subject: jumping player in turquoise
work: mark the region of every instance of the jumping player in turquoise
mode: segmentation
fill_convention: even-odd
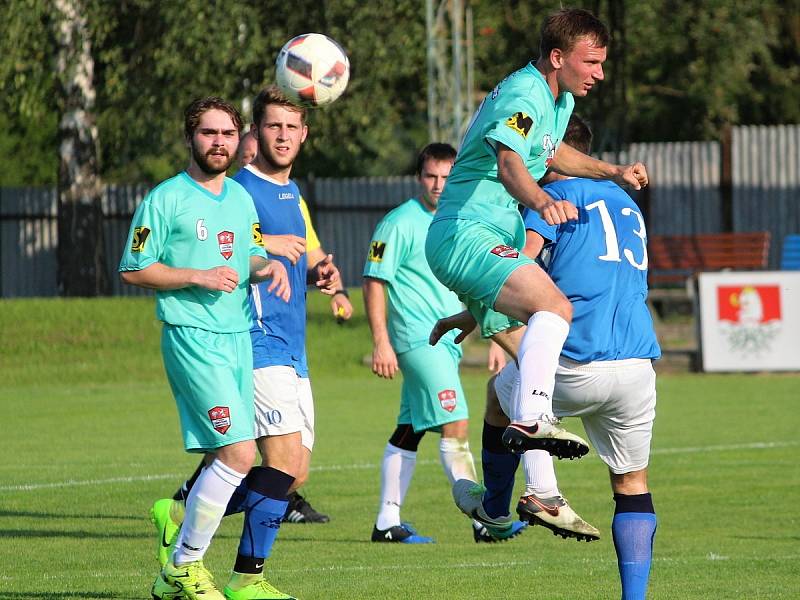
[[[399,368],[403,374],[400,410],[396,427],[385,448],[381,472],[381,496],[378,513],[371,537],[373,542],[430,543],[432,539],[418,534],[401,520],[400,511],[414,471],[418,446],[427,431],[441,432],[439,452],[442,466],[451,484],[462,478],[477,479],[468,441],[468,405],[459,379],[458,367],[462,352],[451,335],[438,346],[432,347],[427,343],[431,328],[439,318],[461,310],[459,299],[433,276],[424,254],[425,237],[456,154],[455,148],[447,144],[431,143],[417,157],[417,171],[420,193],[388,213],[375,228],[365,265],[363,290],[366,311],[373,338],[372,370],[379,377],[393,378]],[[479,541],[496,541],[481,523],[473,522],[474,540]],[[388,319],[385,293],[388,289]],[[525,526],[518,522],[517,531]]]
[[[526,253],[532,257],[540,256],[554,282],[568,297],[574,308],[572,327],[563,348],[556,375],[553,404],[556,416],[579,416],[600,458],[608,465],[616,508],[611,527],[618,559],[623,600],[645,599],[656,524],[655,512],[647,484],[647,470],[656,402],[655,373],[651,363],[661,355],[647,304],[647,236],[642,212],[628,195],[615,183],[577,178],[566,178],[552,173],[547,175],[544,190],[554,198],[572,198],[579,212],[580,220],[556,226],[548,225],[534,212],[525,210],[524,219],[527,231]],[[591,540],[599,538],[599,532],[577,517],[559,492],[551,456],[542,450],[526,451],[526,489],[516,508],[521,519],[545,526],[565,537]],[[484,462],[484,481],[488,489],[483,502],[487,514],[506,514],[517,464],[494,455],[489,477]],[[495,396],[486,411],[506,420],[520,378],[515,364],[509,362],[493,383]],[[592,133],[582,120],[573,116],[565,136],[567,142],[588,154]]]
[[[569,175],[612,180],[639,188],[647,183],[646,168],[640,163],[620,167],[590,157],[560,142],[574,103],[574,96],[584,96],[604,75],[602,69],[609,37],[606,26],[590,13],[581,9],[563,9],[549,16],[542,26],[539,58],[501,81],[483,101],[470,124],[427,237],[426,255],[434,274],[464,302],[474,322],[480,323],[483,337],[491,337],[518,361],[521,373],[521,392],[515,400],[509,426],[502,441],[516,452],[539,448],[561,458],[576,458],[589,451],[585,441],[560,427],[552,412],[552,393],[558,357],[569,330],[572,311],[571,304],[536,263],[520,252],[525,243],[525,229],[518,211],[518,202],[538,212],[549,224],[560,224],[578,217],[575,207],[567,200],[554,200],[535,183],[548,168]],[[478,513],[492,527],[508,530],[511,520],[491,519]],[[470,487],[458,490],[480,508]]]
[[[199,477],[187,500],[183,527],[172,555],[152,586],[154,598],[194,598],[199,595],[210,600],[224,600],[202,560],[230,499],[250,469],[254,460],[252,358],[248,290],[250,283],[272,278],[271,288],[285,300],[291,295],[284,266],[267,259],[252,198],[238,183],[224,177],[238,146],[241,118],[234,107],[220,98],[210,97],[194,101],[185,111],[185,137],[191,153],[188,169],[158,186],[144,199],[135,212],[119,270],[123,282],[156,290],[156,315],[163,322],[162,347],[165,369],[178,407],[185,450],[192,452],[212,452],[215,458]]]

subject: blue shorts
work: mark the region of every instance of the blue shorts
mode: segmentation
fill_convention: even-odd
[[[438,431],[443,424],[468,419],[468,407],[460,381],[458,369],[461,353],[459,348],[447,343],[440,343],[435,346],[425,344],[396,356],[403,375],[400,411],[397,424],[411,424],[415,432],[430,430]]]
[[[216,333],[192,327],[181,327],[165,324],[162,331],[161,346],[166,373],[176,401],[185,449],[190,452],[206,452],[238,442],[254,439],[255,426],[252,347],[249,332],[231,333]]]

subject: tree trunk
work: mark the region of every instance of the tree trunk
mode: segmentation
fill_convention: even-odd
[[[58,129],[60,161],[58,180],[58,284],[60,293],[65,296],[95,296],[109,294],[109,281],[105,261],[101,188],[98,172],[97,146],[98,137],[93,114],[95,95],[93,84],[93,61],[85,6],[83,0],[55,0],[54,5],[57,13],[55,36],[59,47],[57,70],[59,86],[60,119]]]

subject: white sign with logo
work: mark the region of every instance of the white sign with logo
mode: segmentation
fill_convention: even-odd
[[[774,271],[770,272],[724,272],[699,274],[698,280],[700,315],[700,330],[703,371],[761,371],[800,370],[800,271]]]

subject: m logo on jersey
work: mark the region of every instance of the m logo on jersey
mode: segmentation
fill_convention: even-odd
[[[517,112],[506,120],[505,124],[513,130],[520,134],[523,138],[527,138],[530,131],[533,126],[533,120],[526,114],[522,112]]]
[[[438,392],[438,398],[443,409],[449,412],[453,412],[456,406],[457,402],[457,395],[455,390],[450,389],[446,389]]]
[[[260,230],[260,222],[256,222],[252,224],[252,240],[255,245],[262,247],[264,247],[264,243],[262,234]]]
[[[216,406],[207,411],[212,425],[215,430],[224,435],[229,429],[231,424],[230,411],[228,407],[224,406]]]
[[[510,258],[515,259],[519,257],[519,252],[514,248],[510,246],[504,245],[499,245],[495,247],[489,252],[503,258]]]
[[[146,227],[136,227],[134,230],[131,248],[131,252],[137,253],[143,251],[147,240],[150,233],[150,229]]]
[[[554,158],[556,150],[556,145],[553,141],[551,134],[545,134],[542,139],[542,143],[543,153],[546,153],[547,158],[545,160],[545,167],[548,168]]]
[[[229,231],[222,231],[217,234],[218,243],[221,255],[227,260],[229,260],[233,254],[234,233]]]
[[[382,262],[386,246],[386,243],[381,241],[372,241],[370,247],[368,256],[368,260],[372,262]]]

